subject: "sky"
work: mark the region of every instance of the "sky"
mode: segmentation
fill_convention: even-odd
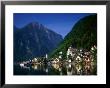
[[[76,23],[82,18],[89,15],[94,14],[92,13],[14,13],[14,17],[13,15],[14,20],[14,24],[17,28],[21,28],[32,22],[37,22],[42,24],[46,27],[63,36],[63,38],[70,32],[75,24]]]

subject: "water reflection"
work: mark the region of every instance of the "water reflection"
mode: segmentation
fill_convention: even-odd
[[[97,69],[94,67],[96,67],[94,63],[93,62],[91,63],[77,62],[72,62],[70,63],[62,63],[64,64],[58,63],[53,63],[49,64],[51,63],[43,64],[44,63],[30,65],[28,66],[21,66],[19,65],[20,68],[19,71],[22,69],[21,73],[23,71],[26,73],[24,74],[37,75],[93,75],[97,73],[93,70]],[[16,71],[15,74],[16,76]],[[29,70],[31,71],[28,71]]]

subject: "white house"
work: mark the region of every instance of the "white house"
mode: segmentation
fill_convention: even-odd
[[[24,67],[24,64],[22,63],[20,63],[20,67]]]
[[[77,49],[74,48],[70,46],[67,51],[67,57],[68,59],[70,54],[71,57],[74,57],[77,50]]]
[[[82,62],[82,58],[79,56],[77,56],[75,60],[77,61],[75,62]]]

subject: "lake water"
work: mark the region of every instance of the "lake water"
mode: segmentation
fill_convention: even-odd
[[[27,66],[20,67],[20,65],[18,64],[14,65],[14,75],[96,75],[96,66],[95,66],[91,64],[90,64],[86,66],[84,66],[80,63],[77,64],[73,63],[64,64],[66,63],[62,64],[38,64]]]

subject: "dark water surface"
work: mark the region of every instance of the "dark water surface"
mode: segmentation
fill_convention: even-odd
[[[80,64],[69,63],[67,64],[62,64],[64,65],[56,64],[37,64],[30,66],[32,65],[28,66],[24,66],[22,67],[18,64],[14,65],[14,75],[96,75],[96,68],[94,67],[97,67],[91,64],[87,65],[88,66],[83,66],[83,65],[79,63]]]

